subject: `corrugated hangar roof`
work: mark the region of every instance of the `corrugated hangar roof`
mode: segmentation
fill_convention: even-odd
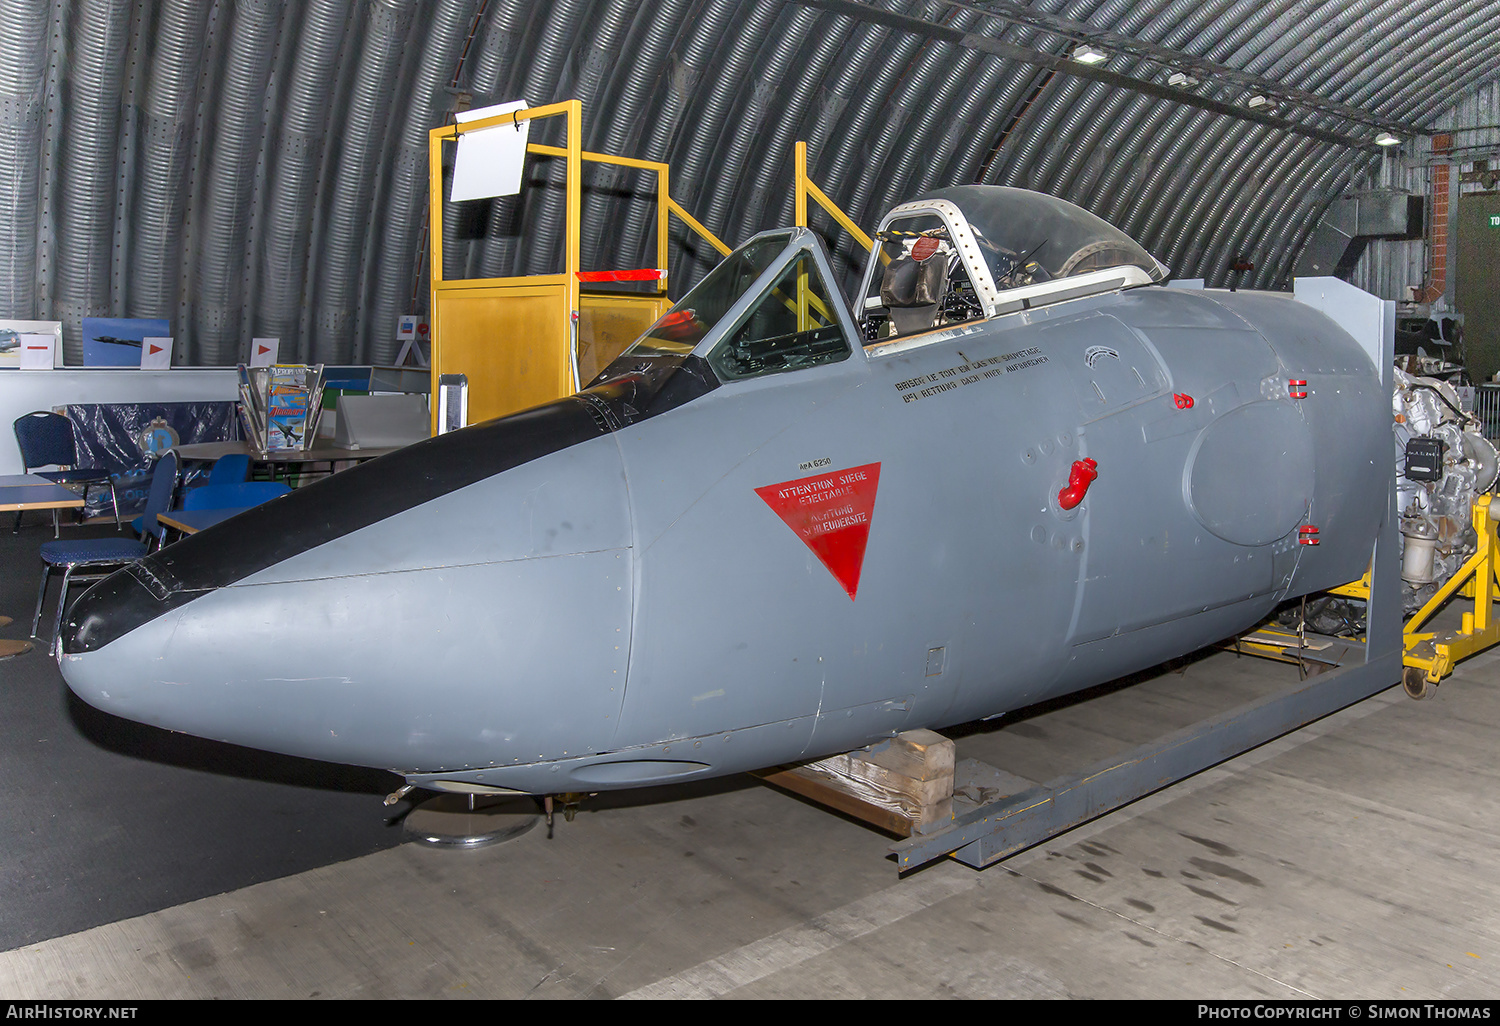
[[[425,308],[426,133],[461,107],[522,97],[534,105],[577,96],[585,103],[584,148],[671,163],[673,196],[730,244],[792,219],[792,143],[809,141],[811,175],[858,223],[868,226],[893,205],[932,188],[973,181],[1027,187],[1062,196],[1121,226],[1181,276],[1222,283],[1235,256],[1254,262],[1244,286],[1281,283],[1326,203],[1378,167],[1377,131],[1419,132],[1496,67],[1500,0],[1338,0],[1107,0],[965,3],[925,0],[30,0],[0,7],[0,195],[9,229],[0,245],[0,317],[61,319],[75,359],[82,316],[170,317],[184,363],[236,363],[254,336],[280,336],[283,356],[328,362],[393,360],[395,315]],[[472,274],[526,273],[555,263],[560,203],[543,170],[506,219],[494,217],[461,257]],[[654,220],[621,180],[593,178],[584,213],[585,267],[653,264]],[[702,252],[679,238],[672,249],[674,293],[703,272]],[[1085,43],[1105,58],[1092,66],[1074,59]],[[849,259],[851,245],[829,229],[830,243]]]

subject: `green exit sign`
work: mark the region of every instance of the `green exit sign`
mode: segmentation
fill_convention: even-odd
[[[1489,215],[1489,226],[1493,228],[1500,228],[1500,214]]]

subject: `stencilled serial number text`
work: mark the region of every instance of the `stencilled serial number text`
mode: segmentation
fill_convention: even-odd
[[[995,378],[1047,363],[1048,359],[1036,346],[1023,350],[979,360],[968,361],[956,367],[944,369],[894,383],[894,387],[902,393],[903,402],[909,403],[934,396],[987,379]]]

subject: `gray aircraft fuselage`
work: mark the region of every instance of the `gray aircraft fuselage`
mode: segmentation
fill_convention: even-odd
[[[313,759],[392,769],[416,785],[548,793],[601,790],[727,774],[850,750],[903,730],[968,722],[1107,681],[1250,628],[1283,600],[1359,578],[1387,504],[1390,406],[1370,357],[1334,322],[1286,295],[1176,290],[1154,285],[1117,289],[866,345],[847,309],[835,311],[849,353],[823,364],[730,381],[707,360],[712,334],[689,354],[625,360],[580,395],[419,443],[273,501],[169,547],[93,586],[70,610],[59,660],[70,687],[91,706],[168,729]],[[1093,459],[1098,475],[1072,510],[1060,501],[1077,461]],[[827,265],[808,232],[787,238]]]

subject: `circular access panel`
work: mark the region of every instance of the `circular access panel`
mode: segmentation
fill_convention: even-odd
[[[1307,514],[1314,484],[1313,444],[1309,431],[1298,411],[1288,402],[1255,402],[1236,408],[1213,422],[1199,436],[1187,461],[1184,484],[1188,504],[1204,527],[1222,540],[1246,546],[1265,545],[1280,539],[1300,524]]]

